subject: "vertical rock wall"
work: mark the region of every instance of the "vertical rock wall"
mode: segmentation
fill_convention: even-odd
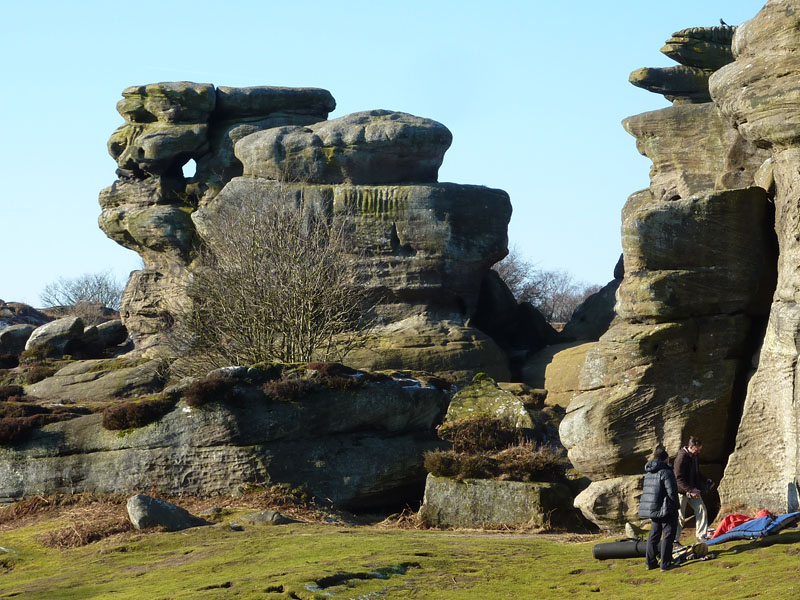
[[[622,235],[625,275],[617,293],[616,319],[587,356],[580,378],[581,393],[571,401],[559,432],[573,465],[593,482],[576,500],[576,507],[602,527],[614,528],[636,517],[643,466],[657,444],[664,444],[673,456],[690,433],[702,437],[708,470],[721,471],[731,446],[742,395],[740,389],[752,356],[752,342],[766,313],[774,282],[774,259],[771,242],[772,210],[764,190],[753,185],[754,174],[768,155],[740,135],[708,100],[707,80],[713,69],[730,60],[730,28],[693,29],[677,32],[662,51],[682,61],[685,67],[641,70],[633,73],[630,81],[675,101],[673,106],[626,119],[622,125],[636,138],[639,151],[652,160],[649,188],[632,194],[622,212]],[[700,79],[675,77],[688,69],[704,73]],[[691,48],[700,45],[707,52],[692,54]]]
[[[779,247],[777,287],[769,316],[769,323],[757,361],[758,367],[750,382],[733,453],[728,463],[720,489],[723,502],[740,503],[780,512],[797,508],[797,483],[800,472],[800,411],[798,379],[798,356],[800,352],[800,200],[800,33],[800,1],[770,0],[756,17],[740,26],[732,42],[736,61],[722,69],[711,78],[711,94],[721,111],[748,142],[769,150],[771,158],[760,175],[763,187],[774,190],[775,224]]]

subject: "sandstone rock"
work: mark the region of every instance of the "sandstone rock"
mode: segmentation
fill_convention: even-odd
[[[100,343],[104,347],[116,346],[124,342],[128,336],[127,330],[120,319],[115,319],[97,325],[97,333]]]
[[[535,426],[523,402],[517,395],[499,388],[493,379],[487,377],[483,377],[456,393],[449,405],[444,421],[455,421],[475,416],[483,416],[503,420],[508,426],[527,429],[531,429]]]
[[[70,353],[80,345],[84,329],[83,321],[78,317],[66,317],[48,323],[37,328],[32,332],[25,345],[25,350],[48,357],[59,357]]]
[[[411,317],[390,325],[375,328],[361,346],[352,350],[347,356],[346,362],[353,367],[368,370],[403,369],[436,373],[459,383],[469,382],[476,373],[483,372],[497,380],[508,380],[510,376],[506,355],[493,340],[480,331],[453,321],[436,321],[425,315]]]
[[[32,325],[39,326],[53,320],[52,318],[26,304],[14,302],[5,302],[0,299],[0,329],[19,324]]]
[[[129,397],[156,392],[162,389],[164,382],[163,366],[158,360],[140,361],[123,358],[78,361],[60,369],[54,375],[27,387],[26,390],[29,395],[55,400],[67,400],[84,401],[118,397]]]
[[[676,104],[689,103],[693,104],[710,102],[711,98],[708,89],[708,81],[712,71],[705,69],[686,66],[675,66],[663,68],[640,68],[630,73],[629,82],[634,85],[655,93],[663,94],[669,100]]]
[[[708,27],[698,27],[685,29],[672,34],[671,38],[667,41],[660,51],[680,64],[705,69],[716,70],[733,61],[734,57],[731,47],[733,36],[737,28],[728,26]]]
[[[642,489],[643,479],[643,474],[602,480],[593,482],[575,498],[574,505],[586,518],[594,523],[603,530],[610,531],[620,531],[626,522],[639,522],[638,512]]]
[[[445,478],[428,475],[423,503],[419,512],[420,519],[429,526],[442,527],[476,528],[503,525],[522,525],[547,528],[554,527],[575,527],[578,523],[577,516],[572,508],[572,495],[566,485],[557,483],[502,481],[473,479],[460,482]]]
[[[216,101],[214,86],[209,84],[200,84],[184,81],[178,82],[165,82],[129,87],[122,91],[123,99],[118,102],[117,111],[130,123],[149,123],[155,121],[174,123],[194,123],[205,122],[214,108]]]
[[[194,516],[184,509],[170,503],[141,494],[131,496],[127,502],[126,506],[130,520],[136,529],[143,529],[153,527],[161,527],[169,531],[177,531],[196,526],[209,524],[204,520]]]
[[[0,447],[0,496],[25,496],[36,493],[121,492],[152,488],[198,495],[232,494],[253,483],[280,482],[304,487],[314,496],[331,499],[338,507],[355,508],[396,505],[420,497],[424,481],[423,452],[441,447],[432,432],[443,416],[448,400],[447,394],[433,388],[409,385],[401,381],[388,381],[353,390],[333,390],[314,393],[297,402],[266,401],[258,386],[237,385],[237,402],[230,405],[213,403],[196,410],[181,403],[157,422],[122,433],[103,429],[99,413],[48,425],[34,432],[28,441],[14,448]]]
[[[549,346],[534,355],[525,363],[523,370],[523,377],[526,382],[535,388],[544,388],[547,392],[545,403],[551,406],[556,405],[566,408],[572,399],[580,390],[579,376],[587,354],[596,344],[590,343],[582,343],[571,342]]]
[[[219,86],[216,91],[216,117],[228,119],[235,117],[253,117],[262,118],[267,115],[280,114],[299,114],[310,115],[321,121],[326,119],[328,114],[335,109],[336,103],[329,91],[317,88],[299,88],[268,86],[261,86],[238,88]]]
[[[617,291],[622,281],[622,276],[611,281],[599,291],[591,295],[578,306],[562,330],[560,336],[562,340],[597,340],[608,329],[616,314],[614,310]]]
[[[712,102],[699,105],[679,105],[627,118],[623,122],[624,128],[637,139],[637,149],[653,162],[650,175],[652,193],[655,201],[687,199],[696,194],[716,189],[730,189],[747,187],[753,185],[753,175],[767,157],[767,153],[741,137],[734,128],[727,124]]]
[[[407,182],[423,183],[436,181],[444,153],[452,142],[452,134],[440,123],[406,114],[382,110],[371,110],[304,127],[281,127],[255,133],[239,141],[234,150],[237,157],[244,165],[244,175],[291,182],[324,183],[380,184]]]
[[[0,354],[7,354],[20,355],[25,349],[26,343],[37,326],[26,324],[10,325],[4,329],[0,329]]]
[[[279,525],[292,523],[298,521],[281,514],[280,512],[272,510],[266,510],[242,516],[240,520],[248,523],[268,525]]]

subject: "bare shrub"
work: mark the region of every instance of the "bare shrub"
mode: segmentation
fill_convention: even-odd
[[[507,285],[518,302],[528,302],[540,311],[548,322],[567,322],[575,309],[590,295],[600,290],[601,286],[577,281],[567,271],[538,269],[535,264],[522,258],[513,247],[507,257],[492,267]]]
[[[113,404],[107,407],[103,411],[102,423],[104,428],[110,430],[123,430],[142,427],[158,420],[173,409],[176,402],[174,398],[166,396],[159,396],[143,400]]]
[[[47,284],[41,293],[40,298],[46,307],[62,306],[77,307],[81,305],[97,305],[119,311],[124,286],[117,281],[109,270],[97,273],[87,273],[71,279],[61,278],[54,282]]]
[[[521,439],[521,434],[519,429],[508,425],[502,420],[480,415],[454,421],[446,422],[439,426],[438,433],[440,438],[453,444],[453,450],[458,453],[469,453],[497,451],[519,443]]]
[[[56,370],[54,367],[38,364],[33,364],[24,371],[23,377],[26,384],[33,384],[38,382],[55,374]]]
[[[564,454],[563,450],[545,445],[541,445],[531,442],[527,442],[505,449],[496,455],[497,465],[502,478],[517,481],[557,481],[563,478],[566,469],[569,465]]]
[[[333,219],[332,207],[320,205],[306,198],[304,186],[285,187],[277,182],[271,192],[260,194],[254,191],[222,206],[215,214],[204,221],[203,231],[208,243],[199,249],[195,272],[188,288],[190,306],[178,314],[172,338],[173,349],[187,373],[204,373],[221,366],[263,363],[298,363],[319,360],[341,360],[368,329],[370,311],[359,283],[356,252],[345,219]]]
[[[14,445],[26,440],[33,426],[28,420],[17,418],[0,418],[0,445]]]

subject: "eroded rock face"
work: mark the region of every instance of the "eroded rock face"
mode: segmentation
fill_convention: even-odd
[[[440,423],[449,399],[445,391],[406,381],[384,381],[349,391],[318,391],[297,401],[267,400],[257,386],[237,385],[235,403],[225,404],[215,402],[194,409],[181,402],[161,420],[123,433],[104,429],[100,413],[46,426],[33,432],[29,440],[15,447],[0,446],[0,496],[14,498],[39,494],[89,492],[125,492],[149,488],[194,495],[230,495],[253,483],[281,482],[304,487],[317,498],[328,498],[341,507],[354,508],[394,505],[420,497],[426,474],[423,465],[423,452],[441,447],[433,432],[436,424]]]
[[[757,369],[750,381],[734,448],[719,489],[722,501],[761,507],[777,512],[786,512],[792,488],[800,474],[800,451],[798,427],[800,412],[796,399],[798,392],[796,379],[800,322],[800,280],[797,269],[800,259],[798,191],[800,187],[800,77],[800,61],[797,54],[800,44],[800,7],[796,1],[770,0],[758,14],[739,28],[732,44],[736,60],[711,78],[711,94],[720,110],[749,142],[770,149],[771,159],[762,172],[762,186],[774,187],[775,227],[779,248],[777,288],[770,311],[768,326],[757,359]]]
[[[491,266],[507,254],[506,230],[512,208],[507,194],[501,190],[437,182],[439,167],[453,136],[438,122],[403,113],[379,110],[361,112],[330,121],[324,120],[335,105],[328,91],[309,88],[215,88],[207,84],[176,82],[127,88],[117,109],[127,121],[110,139],[109,150],[118,163],[119,180],[101,193],[101,227],[113,240],[140,253],[146,268],[131,275],[122,302],[121,316],[139,350],[159,345],[187,300],[186,289],[198,244],[215,244],[207,224],[221,207],[245,197],[289,196],[308,203],[352,229],[366,293],[379,300],[376,312],[381,327],[356,366],[380,368],[393,361],[380,359],[385,340],[405,320],[422,318],[432,324],[422,335],[433,335],[440,321],[448,331],[419,352],[413,367],[466,375],[487,369],[494,376],[507,378],[507,357],[489,338],[466,323],[476,313],[481,281]],[[459,365],[451,334],[459,328],[458,343],[467,354],[496,354],[483,369],[472,361]],[[186,180],[180,169],[191,158],[198,164],[195,176]],[[402,338],[393,345],[402,350]]]
[[[755,175],[768,155],[751,140],[743,138],[712,103],[685,104],[686,96],[671,107],[625,119],[624,128],[637,138],[637,149],[653,161],[650,188],[633,194],[622,211],[624,277],[617,292],[616,320],[587,354],[579,379],[580,392],[570,403],[559,431],[574,466],[594,482],[575,501],[585,516],[604,528],[619,528],[635,509],[643,466],[657,444],[663,444],[673,456],[691,434],[704,441],[704,458],[712,467],[724,464],[735,437],[736,417],[741,406],[743,385],[775,284],[771,205],[764,189],[754,186]]]

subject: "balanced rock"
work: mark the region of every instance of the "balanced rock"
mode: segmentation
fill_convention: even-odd
[[[452,134],[438,122],[403,113],[380,110],[371,110],[304,127],[280,127],[253,134],[239,141],[235,147],[235,154],[244,166],[244,175],[291,182],[322,183],[380,184],[415,182],[419,183],[436,182],[444,154],[452,142]]]
[[[131,496],[127,502],[126,506],[129,517],[134,527],[139,530],[154,527],[161,527],[169,531],[176,531],[207,524],[205,520],[194,516],[184,509],[170,503],[141,494]]]

